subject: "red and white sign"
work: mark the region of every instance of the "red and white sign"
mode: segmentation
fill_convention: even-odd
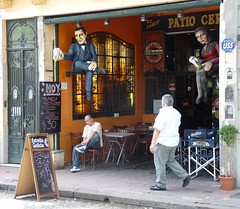
[[[143,47],[144,45],[143,52],[143,72],[146,73],[153,69],[155,69],[159,71],[164,72],[165,64],[165,57],[164,38],[164,31],[163,30],[159,31],[143,32]]]
[[[217,98],[214,102],[214,106],[217,108],[219,108],[219,98]]]

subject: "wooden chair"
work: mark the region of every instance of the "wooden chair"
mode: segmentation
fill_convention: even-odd
[[[148,126],[147,126],[139,125],[141,126],[136,126],[135,128],[135,132],[137,136],[137,140],[139,144],[144,144],[145,146],[145,153],[144,153],[146,156],[147,157],[150,141],[150,139],[148,133]]]
[[[113,129],[104,129],[102,130],[103,136],[103,148],[104,146],[105,157],[107,155],[109,150],[109,146],[107,138],[104,134],[104,133],[108,133],[113,131]]]
[[[70,133],[71,139],[71,155],[72,157],[72,153],[73,147],[80,143],[82,140],[82,132],[73,132],[75,133]]]
[[[95,169],[96,161],[96,157],[98,157],[98,155],[101,155],[103,159],[104,167],[106,167],[105,160],[105,155],[104,148],[99,150],[94,150],[88,149],[81,155],[79,156],[82,156],[83,170],[85,167],[85,162],[87,158],[89,164],[90,156],[93,162],[93,170]],[[73,133],[70,133],[71,136],[72,150],[74,146],[78,144],[83,140],[82,136],[82,132],[77,132]]]
[[[105,155],[106,145],[104,135],[103,138],[103,145],[102,149],[96,150],[88,149],[87,148],[83,154],[83,169],[85,169],[85,165],[86,157],[88,158],[88,164],[90,160],[91,159],[93,166],[92,170],[95,170],[96,161],[96,157],[98,159],[99,156],[101,156],[103,161],[104,167],[105,169],[106,167],[105,159]],[[104,133],[104,130],[103,131]]]
[[[86,149],[84,153],[83,154],[83,169],[85,169],[85,165],[86,157],[88,157],[88,161],[89,163],[89,158],[93,159],[92,160],[92,164],[93,164],[92,170],[95,170],[96,160],[96,159],[100,154],[103,160],[104,168],[106,168],[105,157],[104,145],[103,148],[98,150]]]

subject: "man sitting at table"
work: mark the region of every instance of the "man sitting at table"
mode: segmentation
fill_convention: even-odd
[[[76,172],[80,171],[79,162],[79,153],[84,153],[86,149],[90,149],[97,150],[102,148],[103,147],[102,130],[101,124],[99,122],[95,122],[90,114],[85,116],[85,121],[87,125],[84,127],[83,134],[83,140],[80,144],[76,145],[73,149],[72,156],[73,167],[71,170],[71,172]]]

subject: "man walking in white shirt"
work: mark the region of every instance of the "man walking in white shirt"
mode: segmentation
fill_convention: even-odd
[[[162,107],[159,112],[158,116],[156,117],[154,125],[154,131],[150,147],[150,152],[154,154],[154,161],[156,172],[156,185],[150,187],[151,190],[162,191],[166,190],[166,164],[174,171],[173,172],[183,180],[183,187],[186,187],[189,183],[191,178],[188,174],[175,159],[175,152],[177,147],[179,143],[179,127],[181,123],[181,115],[173,106],[174,100],[173,102],[173,97],[169,94],[165,94],[162,98]]]

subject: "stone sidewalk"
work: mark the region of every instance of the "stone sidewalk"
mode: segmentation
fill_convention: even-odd
[[[142,158],[132,163],[127,163],[121,164],[117,167],[115,163],[109,162],[106,168],[103,167],[101,161],[97,162],[96,171],[92,171],[92,165],[86,165],[86,168],[77,173],[70,173],[71,165],[66,165],[62,170],[56,170],[56,174],[59,191],[61,197],[70,197],[113,202],[130,204],[156,208],[175,208],[179,209],[184,208],[220,208],[224,209],[231,208],[240,208],[240,189],[236,188],[230,191],[220,190],[220,181],[214,182],[212,177],[204,172],[198,177],[193,179],[188,187],[182,189],[182,182],[176,175],[171,172],[167,174],[167,191],[152,191],[148,188],[152,185],[155,185],[155,171],[152,159],[146,159]],[[0,189],[15,190],[18,178],[20,167],[5,165],[0,165]]]

